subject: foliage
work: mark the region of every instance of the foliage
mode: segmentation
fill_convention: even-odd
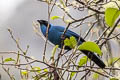
[[[115,8],[107,8],[105,12],[105,20],[108,26],[112,27],[115,23],[115,22],[119,16],[120,14],[120,10],[119,10]]]
[[[82,66],[87,63],[88,58],[86,57],[88,56],[84,56],[81,58],[80,59],[78,63],[79,66]]]
[[[96,43],[88,41],[83,43],[77,48],[80,50],[86,50],[97,53],[97,54],[102,55],[102,53],[99,47]],[[92,46],[92,47],[91,48],[91,46]]]
[[[72,38],[71,36],[69,40],[67,37],[64,41],[64,45],[67,46],[69,46],[71,48],[75,48],[75,47],[77,43],[76,39],[74,39],[76,38],[72,36]]]

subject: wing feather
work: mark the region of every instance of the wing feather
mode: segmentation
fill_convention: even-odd
[[[79,35],[74,32],[70,30],[67,30],[65,34],[65,38],[71,38],[69,37],[74,36],[78,42],[79,36]],[[65,29],[65,27],[59,26],[54,26],[54,28],[60,32],[62,35]],[[86,41],[81,37],[80,36],[80,40],[78,44],[80,44]]]

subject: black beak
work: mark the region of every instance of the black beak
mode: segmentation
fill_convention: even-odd
[[[48,21],[42,20],[37,20],[38,23],[41,24],[45,25],[47,28],[48,24]]]
[[[37,20],[37,22],[42,23],[41,20]]]

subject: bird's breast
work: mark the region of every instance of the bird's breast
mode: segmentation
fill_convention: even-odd
[[[49,31],[48,37],[49,41],[53,43],[55,45],[59,45],[60,48],[61,45],[61,40],[62,42],[61,37],[61,36],[60,32],[53,30],[51,31]]]

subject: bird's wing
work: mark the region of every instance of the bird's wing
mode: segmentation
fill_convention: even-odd
[[[73,37],[79,38],[79,35],[74,32],[70,30],[67,30],[66,35],[66,36],[70,37],[71,36],[75,36]],[[59,26],[54,26],[54,27],[58,32],[62,32],[63,33],[65,29],[65,27]]]
[[[65,37],[70,38],[72,36],[73,36],[78,40],[79,39],[79,35],[72,31],[71,30],[67,30],[65,34]],[[54,26],[57,31],[58,29],[58,31],[62,33],[60,34],[63,34],[65,27],[59,26]],[[85,42],[85,41],[81,36],[80,39],[80,43]]]

